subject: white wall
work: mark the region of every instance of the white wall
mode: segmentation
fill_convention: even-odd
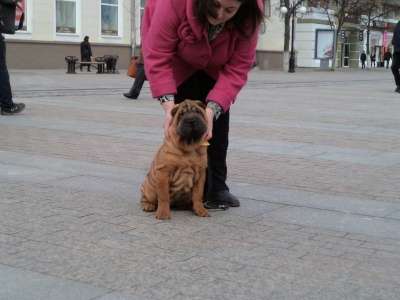
[[[297,51],[297,65],[300,67],[320,67],[320,59],[315,59],[316,29],[332,29],[327,25],[316,24],[300,23],[296,25],[295,48]]]
[[[279,10],[280,4],[280,0],[271,0],[271,16],[265,20],[265,32],[260,34],[257,48],[258,50],[273,51],[283,51],[284,41],[284,23]]]

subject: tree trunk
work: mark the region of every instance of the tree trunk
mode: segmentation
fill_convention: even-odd
[[[333,55],[332,62],[331,71],[335,71],[336,67],[336,62],[337,44],[338,40],[339,30],[335,30],[334,32],[333,51]]]

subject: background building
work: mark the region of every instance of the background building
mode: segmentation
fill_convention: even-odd
[[[265,21],[261,27],[259,39],[257,47],[257,55],[256,59],[258,66],[262,69],[282,69],[284,56],[283,52],[284,42],[284,23],[280,11],[280,0],[265,0]]]
[[[339,34],[339,38],[337,42],[336,67],[342,67],[346,68],[359,67],[359,58],[362,51],[370,54],[375,53],[378,67],[382,63],[384,51],[391,50],[391,40],[395,24],[400,20],[400,0],[360,0],[359,3],[374,3],[378,5],[371,10],[369,21],[366,5],[362,6],[363,10],[356,11],[354,15],[348,16]],[[295,25],[295,38],[296,64],[299,67],[313,68],[328,67],[332,65],[333,46],[335,29],[330,25],[325,5],[327,1],[315,0],[302,1],[307,8],[307,13],[303,15],[297,14]],[[285,29],[284,18],[279,9],[286,1],[291,4],[299,2],[299,0],[266,0],[267,9],[266,30],[262,31],[258,45],[257,62],[261,68],[270,69],[282,69],[287,62],[289,56],[284,54],[284,33]],[[329,13],[334,14],[334,10],[330,6]]]
[[[24,0],[26,15],[25,29],[7,37],[8,45],[8,64],[10,68],[65,68],[64,57],[68,55],[79,56],[79,44],[85,35],[89,35],[95,57],[110,54],[119,56],[118,64],[120,68],[127,68],[131,55],[137,53],[140,46],[140,25],[146,0]],[[400,18],[400,0],[375,0],[381,5],[372,12],[373,18],[367,22],[365,13],[348,17],[339,35],[337,46],[336,67],[359,67],[359,56],[362,51],[376,54],[377,63],[381,62],[384,52],[391,47],[390,43],[394,26]],[[304,0],[304,5],[308,8],[305,15],[297,15],[295,30],[296,65],[300,67],[318,68],[322,65],[331,65],[334,30],[329,23],[326,11],[321,4],[322,0]],[[265,21],[261,28],[258,41],[256,62],[261,69],[283,69],[288,60],[288,53],[284,51],[285,21],[280,9],[284,2],[296,3],[300,0],[265,0]]]
[[[68,55],[80,56],[79,44],[87,34],[90,38],[94,56],[101,56],[106,54],[119,55],[119,65],[127,66],[131,55],[133,20],[131,0],[22,0],[25,6],[26,22],[25,29],[7,37],[7,61],[10,68],[22,68],[26,69],[33,68],[65,68],[64,57]]]

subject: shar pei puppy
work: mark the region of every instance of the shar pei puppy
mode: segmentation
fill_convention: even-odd
[[[156,219],[170,219],[171,215],[170,207],[185,208],[191,208],[196,215],[203,217],[208,216],[208,212],[203,205],[203,198],[207,164],[207,147],[208,143],[203,140],[207,130],[207,124],[205,110],[205,106],[201,101],[185,100],[173,108],[171,112],[172,118],[171,124],[169,130],[169,136],[165,138],[154,159],[141,187],[141,206],[145,212],[149,212],[156,211]]]

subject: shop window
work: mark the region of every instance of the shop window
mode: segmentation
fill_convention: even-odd
[[[265,0],[265,9],[264,7],[265,12],[264,13],[265,17],[267,17],[267,18],[271,16],[271,0]]]
[[[77,19],[77,11],[76,0],[56,0],[56,33],[70,33],[75,34],[77,31],[77,27],[76,23]]]
[[[141,45],[141,26],[146,0],[135,0],[135,43],[137,46]]]
[[[102,35],[113,36],[118,36],[119,32],[118,33],[119,16],[118,9],[119,7],[118,0],[101,0],[101,31]]]
[[[16,24],[14,25],[18,26],[23,12],[24,14],[24,23],[22,29],[19,30],[22,31],[27,31],[27,23],[28,19],[27,12],[27,5],[26,0],[20,0],[18,3],[18,7],[16,11]]]

